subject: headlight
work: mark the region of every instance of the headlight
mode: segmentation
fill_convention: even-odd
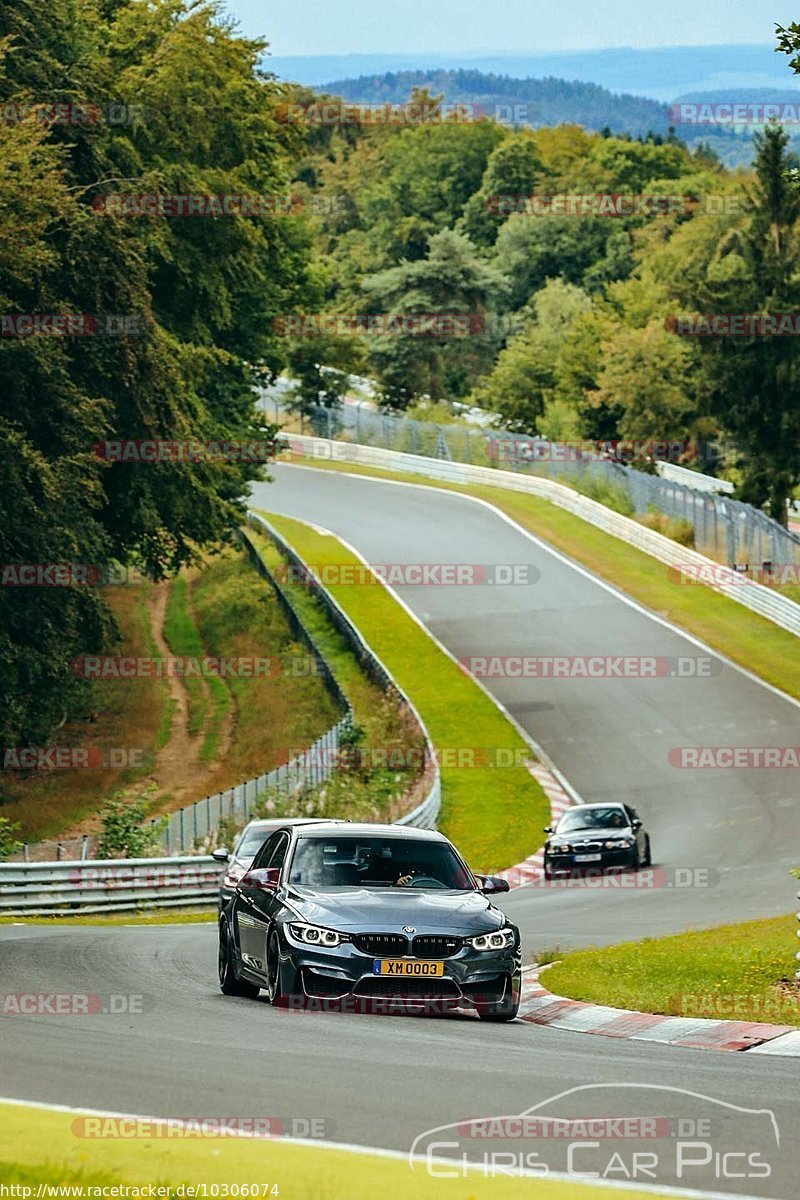
[[[293,937],[302,943],[330,947],[335,947],[347,940],[346,936],[334,930],[310,924],[289,923],[288,927]]]
[[[511,947],[514,943],[514,931],[510,928],[504,928],[497,931],[466,939],[468,944],[474,949],[480,951],[499,950]]]
[[[624,840],[611,840],[604,842],[604,849],[628,849],[632,848],[633,844],[632,840]]]
[[[569,853],[571,852],[571,848],[569,844],[563,843],[564,844],[554,845],[550,846],[550,851],[552,854]]]

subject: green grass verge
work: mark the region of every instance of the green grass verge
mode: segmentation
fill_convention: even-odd
[[[0,1162],[0,1180],[33,1187],[30,1196],[35,1196],[38,1183],[83,1185],[88,1200],[92,1184],[162,1185],[166,1187],[259,1184],[260,1200],[367,1200],[389,1194],[408,1196],[412,1200],[581,1200],[600,1195],[605,1200],[643,1200],[654,1193],[636,1189],[603,1188],[601,1193],[589,1185],[532,1178],[483,1179],[477,1171],[462,1179],[432,1178],[420,1162],[413,1171],[406,1160],[309,1145],[282,1144],[280,1140],[238,1138],[181,1140],[161,1138],[89,1139],[75,1135],[73,1125],[80,1115],[0,1103],[0,1120],[4,1132],[5,1160]]]
[[[171,581],[164,622],[164,637],[173,655],[189,659],[202,659],[206,652],[189,607],[189,586],[185,574],[181,574]],[[204,728],[207,719],[209,695],[205,680],[200,676],[188,674],[183,677],[183,683],[187,696],[189,733],[194,736]]]
[[[106,915],[100,914],[90,914],[83,916],[72,914],[30,917],[20,916],[0,916],[0,925],[90,925],[94,926],[109,925],[115,926],[128,925],[197,924],[216,923],[216,907],[210,905],[207,909],[196,910],[178,909],[156,909],[144,911],[110,913]]]
[[[795,914],[601,948],[592,947],[567,954],[543,974],[542,983],[557,995],[604,1005],[670,1015],[752,1021],[800,1026],[800,990],[793,979],[797,921]]]
[[[522,860],[541,846],[541,829],[549,821],[549,806],[542,790],[521,762],[533,756],[528,746],[488,696],[435,643],[382,585],[375,583],[334,584],[328,588],[416,706],[441,757],[443,803],[439,826],[459,847],[475,871],[500,870]],[[301,522],[265,514],[308,564],[362,564],[334,537],[322,535]],[[492,756],[499,749],[517,756],[517,765],[505,767],[480,765],[483,750]],[[474,753],[479,765],[453,765],[452,756],[465,749]]]
[[[355,465],[294,458],[314,467],[371,477],[405,481],[469,495],[486,500],[533,533],[624,592],[789,695],[800,699],[800,657],[795,636],[702,584],[678,583],[670,576],[670,568],[624,542],[605,533],[549,501],[494,486],[455,484],[428,479],[414,474]]]

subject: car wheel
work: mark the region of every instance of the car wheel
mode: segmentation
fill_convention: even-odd
[[[279,1005],[282,997],[280,966],[280,948],[277,934],[274,929],[269,938],[267,950],[267,994],[269,1001],[272,1005]]]
[[[224,995],[254,998],[260,993],[258,986],[247,981],[240,979],[236,971],[231,942],[226,922],[220,922],[219,939],[218,963],[220,990]]]
[[[652,860],[650,840],[649,836],[646,835],[645,844],[645,852],[642,864],[644,867],[648,867],[652,866]]]
[[[549,865],[545,863],[544,868],[544,877],[545,881],[551,881],[554,877],[553,872]]]
[[[478,1013],[481,1020],[496,1023],[506,1023],[512,1021],[517,1017],[520,1003],[518,998],[517,1000],[504,1001],[498,1004],[479,1008]]]

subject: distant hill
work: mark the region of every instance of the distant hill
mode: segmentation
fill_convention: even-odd
[[[622,47],[598,51],[531,54],[515,51],[444,55],[425,52],[402,54],[368,54],[266,57],[263,64],[281,77],[315,87],[329,85],[331,81],[392,72],[440,70],[467,70],[519,78],[559,78],[594,83],[616,93],[629,93],[668,103],[685,93],[766,88],[800,89],[800,79],[791,73],[786,56],[775,53],[774,43],[647,48]]]
[[[594,83],[558,78],[520,78],[468,69],[410,70],[335,80],[320,89],[354,103],[405,102],[414,87],[425,87],[435,94],[443,94],[449,103],[464,103],[504,121],[537,127],[572,122],[596,132],[608,127],[614,133],[642,137],[652,134],[666,136],[672,123],[668,105],[644,96],[613,92]],[[679,125],[676,132],[690,147],[702,142],[710,145],[728,167],[750,164],[753,157],[752,129],[734,130],[721,126],[700,126]],[[800,90],[769,88],[747,90],[740,88],[707,92],[689,91],[673,98],[677,101],[736,103],[789,103],[800,106]],[[800,151],[800,126],[788,129],[796,146]]]
[[[616,132],[627,132],[634,136],[644,136],[651,131],[664,134],[668,131],[667,106],[643,97],[615,94],[595,84],[554,78],[522,79],[464,69],[454,70],[407,71],[339,80],[326,85],[326,90],[349,101],[366,103],[386,101],[396,103],[406,100],[414,87],[426,87],[435,94],[444,94],[448,102],[471,104],[503,119],[514,120],[513,111],[516,105],[518,120],[534,126],[553,125],[569,120],[596,131],[608,126]]]

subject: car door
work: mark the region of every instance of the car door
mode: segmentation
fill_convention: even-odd
[[[268,932],[272,921],[280,907],[280,901],[274,891],[251,891],[241,888],[242,902],[238,909],[238,924],[242,957],[249,967],[263,975],[266,970],[266,949]],[[255,870],[266,868],[281,870],[284,864],[290,841],[289,835],[284,829],[272,835],[258,853],[250,869]]]

